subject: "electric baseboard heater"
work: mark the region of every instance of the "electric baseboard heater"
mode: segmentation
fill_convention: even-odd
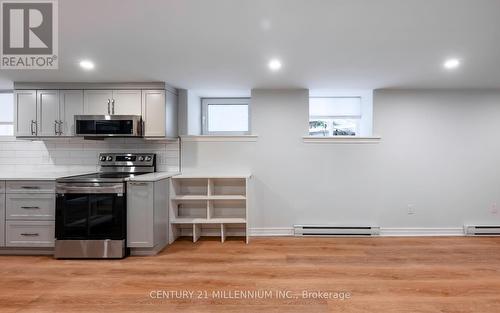
[[[465,225],[464,227],[464,231],[466,236],[500,236],[500,225]]]
[[[363,237],[378,236],[380,233],[380,227],[368,226],[343,226],[321,225],[294,225],[294,235],[297,236],[322,237]]]

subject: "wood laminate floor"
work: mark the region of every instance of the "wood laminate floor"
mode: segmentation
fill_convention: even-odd
[[[446,313],[465,312],[500,313],[500,238],[421,238],[253,238],[248,246],[240,240],[231,240],[221,244],[218,240],[204,239],[194,244],[187,240],[177,241],[156,257],[132,257],[122,260],[57,260],[44,256],[0,256],[0,312],[263,312],[369,312],[400,313],[437,312]],[[329,299],[303,298],[303,290],[327,293]],[[178,292],[179,299],[153,299],[150,295],[171,296],[172,292]],[[349,294],[351,298],[342,300],[334,298]]]

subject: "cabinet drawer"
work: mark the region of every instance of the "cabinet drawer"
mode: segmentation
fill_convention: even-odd
[[[55,194],[6,194],[6,220],[55,220]]]
[[[0,181],[0,194],[3,193],[5,193],[5,181]]]
[[[9,193],[55,193],[55,181],[8,181],[6,184],[6,192]]]
[[[52,221],[7,221],[5,225],[6,227],[6,247],[54,247],[55,227],[55,223]]]

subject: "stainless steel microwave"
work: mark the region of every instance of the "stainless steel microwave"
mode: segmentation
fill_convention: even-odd
[[[140,115],[75,115],[75,130],[76,136],[93,137],[142,137],[142,119]]]

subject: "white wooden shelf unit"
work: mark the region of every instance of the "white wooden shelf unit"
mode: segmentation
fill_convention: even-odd
[[[180,175],[171,178],[170,199],[170,244],[180,236],[192,236],[194,243],[202,236],[220,236],[222,243],[229,236],[239,236],[244,237],[247,244],[249,239],[248,228],[249,186],[250,175],[242,176],[188,176]]]

